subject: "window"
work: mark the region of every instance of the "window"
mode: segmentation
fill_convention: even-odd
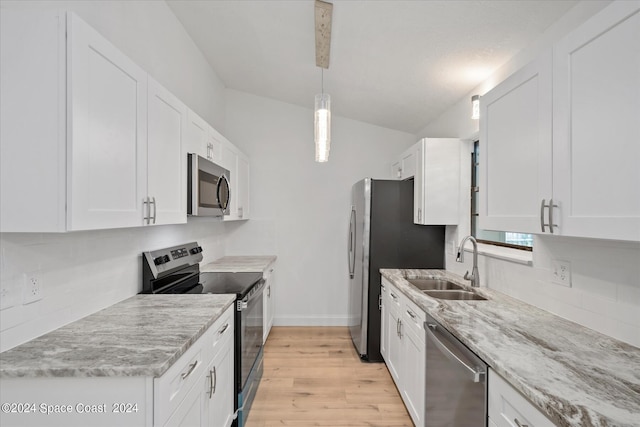
[[[501,246],[504,246],[531,251],[533,246],[533,235],[513,232],[494,231],[479,229],[477,223],[479,204],[478,192],[483,190],[478,188],[479,171],[478,168],[480,159],[479,152],[479,141],[475,141],[473,151],[471,157],[471,233],[479,242]]]

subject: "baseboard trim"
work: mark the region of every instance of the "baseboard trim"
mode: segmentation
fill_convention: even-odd
[[[274,326],[344,326],[348,326],[348,316],[287,316],[283,317],[274,317]]]

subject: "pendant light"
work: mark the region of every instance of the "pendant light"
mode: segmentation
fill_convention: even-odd
[[[330,95],[324,92],[324,80],[323,71],[329,67],[330,46],[331,36],[332,4],[319,0],[315,0],[315,31],[316,53],[316,65],[321,68],[321,93],[315,95],[314,122],[315,162],[327,162],[329,157],[331,134],[331,122]]]
[[[314,124],[315,154],[315,162],[327,162],[329,157],[331,134],[331,122],[330,99],[330,94],[324,93],[323,76],[323,69],[322,72],[322,80],[321,85],[322,89],[322,93],[315,95]]]

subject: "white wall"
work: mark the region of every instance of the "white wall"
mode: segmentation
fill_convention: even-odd
[[[251,220],[245,225],[230,228],[226,244],[227,255],[277,254],[276,277],[275,322],[279,325],[347,325],[347,293],[348,289],[347,244],[351,185],[364,177],[389,178],[390,159],[416,141],[413,135],[338,117],[332,117],[332,138],[329,162],[322,164],[314,162],[313,123],[313,110],[287,104],[236,91],[227,90],[227,136],[251,158]]]
[[[490,287],[595,330],[640,347],[640,244],[634,243],[550,236],[536,236],[534,240],[533,266],[525,265],[480,255],[479,266],[482,286]],[[472,94],[484,94],[513,72],[534,58],[537,54],[604,7],[608,2],[587,2],[580,3],[545,33],[541,39],[513,59],[467,96],[420,132],[420,136],[435,137],[477,137],[478,123],[470,119],[470,98]],[[448,249],[446,259],[446,268],[460,274],[471,269],[472,256],[465,257],[465,264],[456,263],[451,248],[451,240],[459,238],[469,233],[468,217],[462,219],[464,226],[447,228]],[[567,287],[552,283],[551,264],[552,259],[570,261],[572,272],[572,287]]]
[[[0,296],[3,306],[17,302],[15,306],[0,311],[0,352],[138,293],[141,289],[140,252],[196,239],[204,248],[205,262],[224,255],[224,238],[226,224],[205,219],[182,225],[59,234],[0,233],[1,266],[0,282],[6,295]],[[8,2],[2,1],[0,7],[62,8],[74,11],[194,110],[222,132],[224,125],[224,86],[166,4],[161,1],[84,1]],[[36,272],[42,283],[44,299],[31,304],[22,305],[21,286],[25,276]]]

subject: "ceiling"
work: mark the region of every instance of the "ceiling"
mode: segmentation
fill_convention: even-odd
[[[334,0],[330,66],[324,73],[324,90],[332,96],[332,114],[414,134],[468,94],[494,71],[534,40],[578,2],[551,0],[486,1],[384,0],[371,1],[351,0]],[[314,2],[310,0],[258,0],[210,1],[175,0],[167,2],[226,87],[313,109],[314,94],[321,92],[321,69],[315,66]]]

